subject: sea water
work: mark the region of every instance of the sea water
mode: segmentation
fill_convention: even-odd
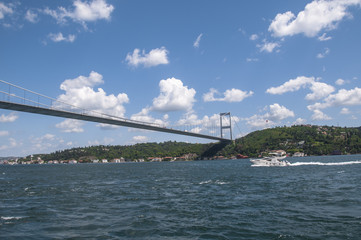
[[[0,239],[258,239],[361,239],[361,154],[351,156],[338,156],[290,158],[291,166],[281,167],[252,167],[249,160],[235,160],[149,163],[47,165],[28,165],[0,166]]]

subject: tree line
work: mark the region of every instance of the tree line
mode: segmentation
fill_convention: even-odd
[[[251,133],[232,142],[212,143],[204,144],[179,142],[171,141],[159,143],[151,142],[125,146],[120,146],[104,145],[74,148],[58,151],[48,154],[37,154],[32,157],[38,157],[45,161],[54,160],[69,160],[71,159],[89,161],[91,159],[110,159],[123,158],[128,160],[141,159],[146,159],[150,157],[180,157],[186,154],[192,153],[197,155],[199,159],[211,158],[217,156],[223,156],[226,158],[234,157],[238,154],[246,155],[250,157],[256,157],[273,150],[284,150],[288,153],[302,152],[308,155],[352,154],[361,153],[361,127],[353,128],[326,126],[299,125],[288,127],[279,127],[257,131]],[[28,156],[22,160],[29,160],[32,156]]]

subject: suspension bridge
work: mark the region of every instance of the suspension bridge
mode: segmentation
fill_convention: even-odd
[[[13,84],[2,80],[0,80],[0,109],[4,109],[23,112],[45,115],[66,118],[100,123],[127,127],[148,130],[195,137],[206,139],[215,140],[223,142],[232,140],[231,116],[230,113],[220,113],[219,124],[206,127],[213,133],[212,135],[204,134],[191,130],[196,128],[189,125],[185,126],[174,126],[176,127],[163,126],[159,124],[134,120],[107,114],[97,111],[86,109],[67,103],[58,100]],[[230,130],[230,138],[224,138],[223,130]],[[224,124],[222,122],[226,120]]]

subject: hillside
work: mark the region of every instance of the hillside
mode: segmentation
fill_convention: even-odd
[[[308,155],[352,154],[361,153],[361,128],[348,128],[324,126],[320,126],[302,125],[303,126],[280,127],[262,130],[253,132],[244,137],[237,139],[232,143],[227,144],[223,143],[197,144],[184,143],[180,142],[148,143],[137,144],[128,146],[95,146],[80,148],[75,148],[56,152],[49,154],[38,154],[33,157],[39,157],[44,160],[67,160],[71,159],[87,161],[91,159],[109,159],[122,158],[130,160],[152,157],[180,157],[190,153],[194,154],[200,159],[223,155],[222,156],[229,157],[241,154],[254,157],[268,151],[281,149],[289,153],[302,152]]]
[[[236,140],[234,145],[228,146],[220,152],[225,155],[239,153],[250,156],[257,156],[257,155],[271,150],[280,149],[284,150],[288,153],[303,152],[308,155],[319,155],[342,154],[352,154],[361,153],[361,128],[347,128],[328,126],[321,126],[301,125],[303,126],[280,127],[253,132],[242,138]]]

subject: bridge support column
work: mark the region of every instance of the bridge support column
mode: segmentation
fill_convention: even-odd
[[[230,138],[232,141],[232,132],[231,121],[231,117],[230,112],[226,112],[228,113],[220,113],[220,126],[221,136],[219,137],[223,138],[223,129],[229,129],[230,133]],[[229,119],[229,125],[223,125],[223,117],[228,117]]]

